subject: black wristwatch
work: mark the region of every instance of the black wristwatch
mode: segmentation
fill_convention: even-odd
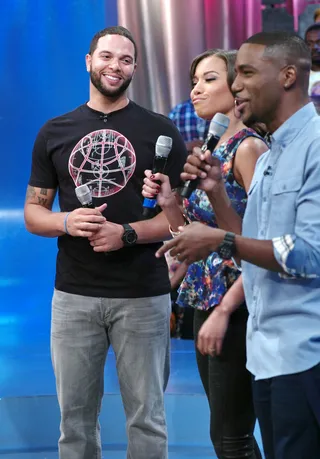
[[[122,236],[122,240],[124,244],[124,247],[130,247],[136,244],[137,240],[137,234],[135,230],[128,224],[122,224],[123,228],[124,228],[124,232]]]
[[[224,239],[220,245],[219,246],[217,250],[218,255],[223,259],[231,259],[234,254],[236,250],[235,243],[235,234],[230,232],[226,232]]]

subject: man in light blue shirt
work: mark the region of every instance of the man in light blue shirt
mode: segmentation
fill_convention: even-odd
[[[237,76],[232,88],[236,96],[237,109],[241,112],[245,123],[256,121],[264,122],[272,135],[270,150],[259,159],[248,195],[248,203],[243,225],[243,237],[197,224],[192,224],[166,246],[166,250],[173,248],[171,254],[189,263],[208,256],[211,251],[217,251],[223,258],[242,259],[243,281],[249,313],[247,336],[247,366],[254,376],[254,399],[267,459],[320,459],[320,453],[320,120],[313,105],[308,99],[308,85],[311,62],[309,50],[301,38],[290,33],[258,33],[246,41],[239,50],[237,60]],[[189,168],[187,172],[199,175],[204,171]]]

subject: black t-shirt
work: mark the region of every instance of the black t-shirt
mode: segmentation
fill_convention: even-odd
[[[58,188],[61,211],[71,211],[81,206],[75,194],[75,187],[88,182],[94,197],[93,202],[96,207],[107,201],[107,207],[103,214],[109,221],[121,224],[143,220],[142,215],[142,188],[145,169],[152,169],[156,141],[161,134],[173,138],[173,146],[168,158],[165,173],[169,175],[172,186],[177,186],[182,168],[186,158],[186,149],[179,132],[168,118],[145,109],[130,101],[126,107],[106,115],[90,108],[85,104],[71,112],[47,122],[40,130],[34,145],[31,176],[29,182],[30,186],[53,189]],[[106,254],[94,252],[87,238],[75,237],[64,235],[58,238],[58,249],[55,287],[61,291],[88,296],[112,298],[135,298],[160,295],[170,292],[170,286],[166,261],[155,257],[155,252],[161,243],[141,244]]]

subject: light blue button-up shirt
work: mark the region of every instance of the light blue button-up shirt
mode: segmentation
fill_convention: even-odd
[[[320,118],[311,102],[293,115],[272,135],[271,148],[259,158],[248,195],[248,203],[243,224],[243,235],[250,238],[258,239],[273,240],[274,254],[284,272],[280,274],[243,262],[243,278],[247,304],[250,312],[247,331],[247,366],[257,379],[262,379],[300,372],[311,368],[320,362]]]

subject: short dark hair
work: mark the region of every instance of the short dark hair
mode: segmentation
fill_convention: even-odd
[[[236,50],[230,50],[228,51],[216,48],[218,49],[210,49],[202,53],[194,58],[191,64],[190,71],[190,80],[191,84],[192,84],[196,69],[199,63],[204,59],[211,56],[215,56],[221,59],[225,62],[227,70],[227,81],[230,91],[235,78],[235,64],[237,52]]]
[[[297,82],[299,86],[305,90],[307,90],[309,79],[309,75],[311,68],[311,52],[305,41],[296,33],[276,31],[274,32],[261,32],[254,35],[247,39],[244,43],[261,45],[265,46],[264,56],[282,64],[282,62],[286,65],[294,65],[297,70]]]
[[[275,31],[276,32],[260,32],[248,38],[244,43],[262,45],[266,46],[264,54],[267,57],[278,57],[278,59],[282,58],[288,65],[291,64],[295,65],[301,69],[310,71],[311,65],[311,54],[309,49],[304,40],[296,33]]]
[[[136,43],[130,31],[124,27],[120,26],[113,26],[104,29],[96,33],[92,39],[90,44],[89,53],[91,55],[93,54],[97,47],[99,39],[107,35],[118,35],[123,36],[127,38],[133,43],[134,47],[134,58],[136,62],[137,60],[138,52]]]
[[[312,31],[320,31],[320,23],[315,23],[311,25],[307,28],[307,29],[305,33],[305,40],[306,38],[308,33]]]

